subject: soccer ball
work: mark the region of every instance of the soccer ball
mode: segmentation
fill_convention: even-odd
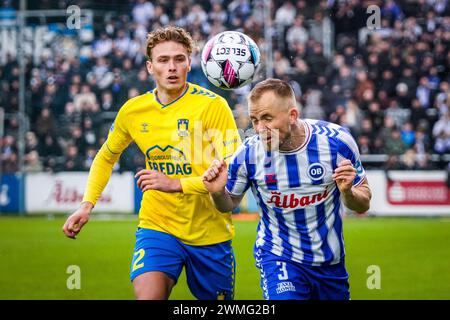
[[[234,31],[225,31],[211,38],[206,44],[203,49],[201,57],[201,64],[204,74],[211,83],[222,89],[234,89],[250,83],[260,63],[260,52],[258,47],[254,41],[249,37],[242,33]]]

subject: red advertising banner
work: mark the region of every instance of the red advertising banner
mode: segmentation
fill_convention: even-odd
[[[450,193],[445,181],[388,181],[387,188],[387,199],[390,204],[395,205],[450,205]]]

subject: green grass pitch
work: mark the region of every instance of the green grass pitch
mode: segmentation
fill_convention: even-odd
[[[46,217],[4,217],[0,218],[0,299],[134,299],[132,287],[128,277],[136,227],[136,220],[121,221],[117,220],[107,221],[92,219],[76,240],[65,238],[61,230],[64,218],[50,219]],[[353,300],[362,299],[450,299],[450,218],[345,218],[344,223],[344,235],[346,246],[346,263],[350,276],[351,296]],[[252,250],[256,227],[256,221],[236,221],[236,236],[233,242],[237,261],[235,299],[262,299],[258,271],[254,265]],[[68,275],[67,268],[71,265],[79,266],[81,272],[80,289],[68,290],[67,285]],[[170,299],[192,299],[183,273]],[[367,282],[369,277],[368,266],[379,266],[381,280],[379,289],[368,289]]]

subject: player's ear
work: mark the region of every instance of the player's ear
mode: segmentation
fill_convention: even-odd
[[[297,123],[296,122],[299,116],[299,112],[297,108],[298,107],[293,107],[289,110],[290,120],[291,124]]]
[[[151,61],[149,60],[147,60],[146,63],[147,70],[150,75],[153,75],[153,66]]]

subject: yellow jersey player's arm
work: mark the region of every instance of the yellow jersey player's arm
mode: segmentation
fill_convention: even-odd
[[[129,134],[125,124],[129,122],[129,119],[124,120],[124,107],[122,107],[117,116],[109,132],[107,139],[95,157],[90,169],[84,195],[82,202],[91,202],[94,206],[107,184],[111,176],[114,165],[118,160],[123,152],[132,140],[131,136]]]
[[[233,114],[226,100],[221,97],[216,97],[207,110],[203,120],[205,123],[204,129],[205,129],[212,145],[216,157],[224,159],[227,163],[241,143],[241,141],[237,127],[234,118]],[[180,178],[182,192],[186,194],[205,194],[209,193],[204,184],[201,176],[196,177]]]

